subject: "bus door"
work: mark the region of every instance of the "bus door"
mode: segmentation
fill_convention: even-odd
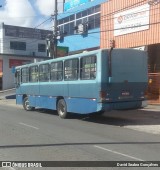
[[[79,75],[79,59],[77,58],[73,59],[70,59],[65,61],[64,64],[64,82],[67,86],[66,85],[67,89],[65,91],[65,95],[67,96],[67,100],[66,100],[68,108],[70,111],[73,110],[72,104],[70,103],[75,103],[75,101],[79,95],[80,89],[79,89],[80,87],[78,79]]]
[[[32,65],[34,66],[30,66],[29,71],[30,72],[29,77],[29,85],[26,85],[28,86],[23,88],[26,90],[26,94],[29,94],[30,105],[35,106],[37,106],[37,101],[39,97],[39,70],[38,65]]]
[[[21,84],[20,77],[21,77],[20,74],[20,69],[17,69],[15,73],[15,86],[17,91],[21,90],[20,89],[20,82]]]
[[[16,95],[16,102],[17,104],[21,104],[22,102],[19,96],[20,93],[21,95],[21,70],[19,69],[18,68],[15,72],[15,81]]]

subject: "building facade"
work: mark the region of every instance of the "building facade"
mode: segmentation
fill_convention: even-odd
[[[134,0],[130,1],[126,0],[121,0],[121,3],[119,3],[119,0],[112,0],[102,4],[101,7],[101,37],[100,48],[109,48],[114,43],[115,48],[137,48],[149,51],[148,52],[148,63],[149,79],[148,94],[148,98],[154,102],[160,103],[160,21],[160,0],[150,0],[146,1],[140,0]]]
[[[47,35],[53,33],[50,31],[37,29],[22,27],[7,25],[6,26],[3,22],[0,26],[0,90],[3,90],[7,89],[15,87],[14,86],[14,77],[12,71],[13,67],[24,64],[34,62],[40,61],[49,58],[47,57],[46,42],[46,37]]]
[[[101,13],[100,8],[100,4],[104,2],[107,2],[107,0],[69,0],[65,2],[64,7],[64,13],[63,13],[58,16],[58,26],[59,34],[61,35],[62,39],[58,42],[58,46],[62,46],[69,47],[69,53],[76,53],[81,52],[87,50],[92,50],[100,48],[100,17]]]

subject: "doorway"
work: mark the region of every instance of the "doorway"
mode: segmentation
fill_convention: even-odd
[[[148,62],[148,75],[149,79],[148,86],[148,92],[147,96],[148,96],[149,103],[160,103],[160,44],[152,44],[154,45],[149,45],[148,48],[148,57],[149,55]]]

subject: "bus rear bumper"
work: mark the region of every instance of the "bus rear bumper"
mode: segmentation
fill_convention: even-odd
[[[98,111],[101,110],[105,111],[116,110],[122,110],[133,109],[137,109],[142,108],[147,106],[147,102],[145,101],[127,101],[129,102],[124,101],[126,102],[121,102],[107,103],[103,103],[99,104],[99,108]]]

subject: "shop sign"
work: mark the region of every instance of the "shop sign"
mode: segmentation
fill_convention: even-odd
[[[149,16],[150,6],[147,4],[144,5],[121,12],[114,15],[114,36],[117,36],[126,34],[140,31],[149,29]]]
[[[57,46],[57,57],[62,57],[67,56],[69,51],[69,47]]]
[[[142,46],[138,47],[132,48],[135,49],[142,51],[147,51],[147,46]]]
[[[9,62],[9,68],[11,68],[17,66],[18,66],[30,63],[32,61],[26,60],[22,60],[14,59],[10,59]]]
[[[75,7],[79,6],[79,5],[87,3],[89,0],[68,0],[64,5],[64,11],[66,11]]]

